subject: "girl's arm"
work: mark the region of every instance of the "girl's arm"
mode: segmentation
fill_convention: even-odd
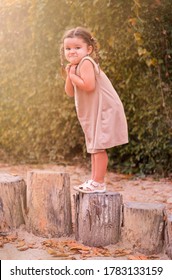
[[[67,77],[66,78],[65,87],[65,91],[68,96],[73,97],[74,95],[74,87],[70,78],[70,77],[69,73],[71,65],[68,65],[65,70],[66,70]]]
[[[74,95],[74,88],[69,76],[67,76],[65,84],[65,91],[68,96],[73,97]]]
[[[88,60],[85,60],[82,64],[80,68],[80,76],[76,75],[76,65],[72,65],[70,68],[69,73],[71,81],[79,88],[82,90],[89,92],[93,91],[95,88],[95,76],[94,67],[92,63]]]

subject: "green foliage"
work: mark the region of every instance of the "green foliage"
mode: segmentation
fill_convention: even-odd
[[[58,4],[51,1],[26,1],[23,5],[23,1],[17,0],[7,4],[5,0],[0,7],[2,35],[1,42],[1,47],[0,66],[2,70],[0,80],[1,89],[0,100],[1,104],[0,113],[0,149],[6,152],[13,160],[27,162],[56,161],[70,154],[81,150],[80,144],[77,144],[78,135],[81,130],[77,121],[72,100],[67,99],[64,92],[64,88],[59,70],[59,42],[66,25],[67,19],[63,17],[66,7],[63,1],[58,1]],[[69,142],[69,131],[71,135]],[[72,115],[72,122],[69,121]],[[59,17],[55,17],[58,13]]]
[[[114,148],[109,151],[110,165],[123,172],[148,173],[159,173],[165,175],[172,170],[172,97],[171,89],[172,78],[172,36],[171,23],[172,13],[170,0],[119,0],[115,1],[109,0],[82,0],[64,0],[25,0],[6,1],[1,0],[0,7],[1,27],[0,38],[1,49],[0,54],[0,109],[0,151],[2,155],[6,154],[17,162],[37,162],[58,161],[68,157],[72,157],[85,151],[84,137],[76,117],[73,100],[67,97],[64,92],[64,82],[61,77],[60,72],[59,47],[62,34],[66,29],[76,26],[86,26],[92,30],[100,45],[101,66],[109,77],[123,102],[128,120],[130,141],[128,145]]]

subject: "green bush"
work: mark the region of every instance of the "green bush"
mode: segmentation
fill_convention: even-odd
[[[147,173],[155,173],[166,175],[172,170],[172,102],[171,84],[172,62],[172,42],[171,23],[172,13],[170,0],[134,0],[130,1],[126,0],[111,1],[99,0],[89,1],[55,0],[27,1],[18,0],[10,2],[1,1],[0,7],[1,25],[0,41],[1,45],[0,66],[2,70],[0,74],[0,153],[8,158],[17,162],[54,162],[85,153],[84,135],[78,123],[74,107],[73,99],[68,98],[64,92],[64,82],[61,77],[60,72],[59,47],[62,34],[68,28],[79,25],[89,27],[100,44],[101,67],[106,72],[123,101],[129,126],[129,144],[109,150],[110,166],[122,172]]]

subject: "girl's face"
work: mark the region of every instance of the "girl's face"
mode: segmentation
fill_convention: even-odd
[[[67,61],[72,64],[79,64],[79,63],[83,57],[87,56],[87,55],[91,54],[92,50],[93,50],[92,46],[88,46],[88,44],[80,37],[76,37],[72,38],[68,38],[64,39],[64,54]]]

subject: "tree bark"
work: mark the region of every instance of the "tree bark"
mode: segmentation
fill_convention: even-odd
[[[124,204],[124,216],[122,234],[122,238],[123,242],[128,242],[129,246],[133,248],[142,253],[149,254],[159,253],[163,250],[164,242],[164,238],[165,216],[164,211],[165,213],[165,206],[161,204],[142,203],[136,202],[128,202]]]
[[[105,192],[107,193],[83,194],[81,193],[74,195],[75,215],[75,236],[76,240],[80,240],[84,244],[90,246],[104,246],[117,243],[120,237],[120,233],[121,215],[122,196],[118,193],[110,192]]]
[[[72,232],[71,200],[70,193],[70,179],[68,173],[61,173],[45,170],[36,170],[28,172],[27,181],[27,202],[28,210],[27,229],[37,235],[48,237],[54,237],[69,236]]]
[[[13,176],[9,174],[4,173],[0,173],[0,232],[5,232],[14,229],[18,228],[20,225],[25,223],[24,216],[25,218],[26,204],[26,186],[25,182],[21,177],[17,176]]]
[[[166,224],[165,235],[166,251],[167,254],[170,259],[172,259],[172,214],[168,216],[167,217]]]

